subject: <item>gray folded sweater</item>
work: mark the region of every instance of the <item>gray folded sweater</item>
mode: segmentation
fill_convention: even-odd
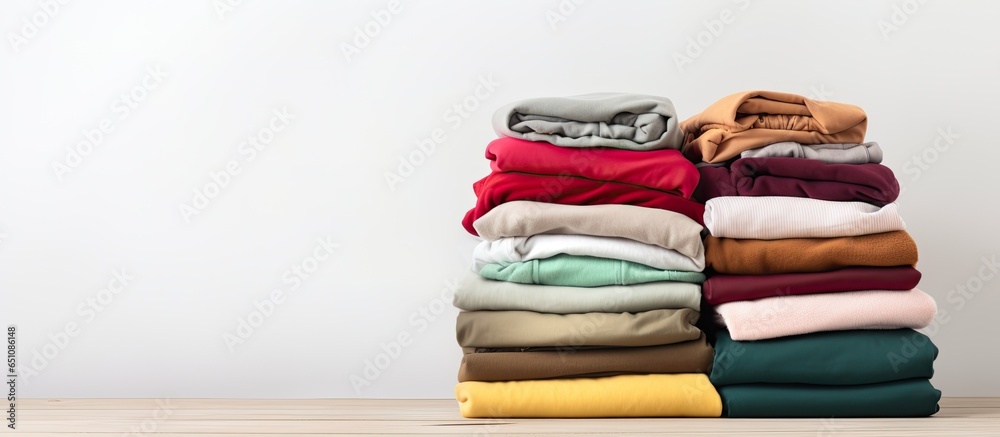
[[[660,309],[675,309],[688,308],[699,311],[702,294],[700,284],[681,282],[655,282],[625,286],[615,285],[596,287],[583,287],[525,284],[487,279],[470,271],[459,283],[452,302],[457,308],[468,311],[511,311],[515,310],[559,314],[603,312],[609,313],[638,312]]]
[[[533,141],[542,141],[565,147],[606,147],[635,150],[678,149],[682,146],[683,137],[672,102],[665,97],[620,93],[596,93],[570,97],[554,97],[529,99],[509,104],[497,110],[493,117],[494,130],[500,135]]]
[[[781,142],[768,145],[760,148],[743,151],[740,158],[761,157],[788,157],[812,159],[827,163],[855,164],[874,163],[881,163],[883,156],[882,150],[876,142],[868,142],[859,144],[843,143],[806,145],[794,142]]]

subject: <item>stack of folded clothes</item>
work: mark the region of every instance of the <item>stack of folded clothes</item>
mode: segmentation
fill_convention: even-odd
[[[462,310],[457,321],[457,339],[464,352],[455,393],[464,417],[606,417],[667,416],[719,417],[723,403],[707,376],[715,355],[703,332],[694,325],[699,318],[705,257],[701,236],[704,206],[690,199],[700,179],[697,169],[679,151],[683,139],[671,101],[666,98],[625,94],[598,94],[574,97],[530,99],[500,108],[493,120],[499,137],[485,149],[493,172],[473,185],[478,202],[462,221],[465,229],[485,240],[475,248],[473,271],[459,283],[453,304]]]
[[[940,393],[929,383],[937,350],[928,337],[913,330],[929,326],[937,312],[933,298],[918,289],[917,250],[894,203],[900,188],[891,170],[880,164],[883,155],[877,143],[863,143],[868,118],[860,108],[840,103],[820,102],[791,94],[757,91],[729,95],[681,125],[687,133],[684,154],[700,162],[701,181],[695,197],[706,202],[704,223],[711,235],[705,238],[706,262],[711,277],[704,283],[704,295],[724,329],[715,334],[716,357],[710,377],[722,397],[726,417],[850,417],[927,416],[937,412]]]

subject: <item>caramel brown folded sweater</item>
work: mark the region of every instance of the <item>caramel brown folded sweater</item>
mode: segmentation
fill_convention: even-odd
[[[525,380],[571,377],[592,377],[625,374],[709,373],[713,361],[714,351],[703,334],[698,340],[659,346],[585,349],[577,348],[557,348],[552,350],[515,352],[478,352],[463,355],[458,381],[492,381]]]
[[[867,116],[861,108],[847,104],[812,100],[798,95],[769,91],[746,91],[725,97],[711,105],[699,114],[682,122],[681,126],[686,135],[682,152],[692,160],[716,163],[725,161],[737,156],[743,151],[785,141],[792,141],[803,144],[846,143],[861,143],[864,139],[867,123]]]
[[[706,265],[723,274],[737,274],[758,275],[790,273],[822,272],[850,266],[876,266],[881,267],[914,265],[918,258],[916,244],[904,230],[852,237],[822,238],[804,238],[773,240],[752,240],[706,237]]]

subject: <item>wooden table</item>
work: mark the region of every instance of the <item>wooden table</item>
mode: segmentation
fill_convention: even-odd
[[[926,436],[954,436],[963,435],[1000,436],[1000,398],[944,398],[940,412],[932,418],[898,419],[489,419],[464,419],[459,415],[456,402],[451,400],[374,400],[352,399],[276,400],[199,399],[32,399],[19,401],[17,432],[6,429],[0,435],[51,436],[85,435],[91,437],[140,435],[179,436],[208,435],[215,437],[250,435],[259,437],[288,435],[401,434],[441,435],[452,434],[485,436],[515,434],[569,435],[610,433],[615,434],[649,434],[751,436],[874,436],[897,435]]]

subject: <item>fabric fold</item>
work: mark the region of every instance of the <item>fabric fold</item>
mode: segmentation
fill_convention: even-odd
[[[880,208],[864,202],[837,202],[806,198],[784,197],[750,197],[729,196],[710,199],[705,206],[705,225],[713,236],[723,238],[754,239],[823,238],[866,235],[906,229],[905,224],[900,215],[896,203],[891,203]]]
[[[700,311],[701,288],[698,284],[675,282],[664,282],[627,286],[613,286],[586,288],[562,286],[530,285],[486,279],[470,272],[457,285],[453,302],[454,306],[465,311],[500,311],[515,310],[559,314],[602,312],[614,313],[647,311],[657,309],[673,309],[688,308]]]
[[[772,297],[750,301],[731,302],[719,305],[715,308],[719,322],[728,328],[732,340],[760,340],[825,331],[910,328],[919,329],[926,327],[931,323],[938,309],[933,298],[917,288],[909,291],[875,290]]]
[[[533,98],[512,103],[499,108],[492,117],[493,126],[498,135],[532,141],[546,142],[563,147],[606,147],[635,150],[680,149],[683,137],[672,101],[664,97],[622,93],[594,93],[578,96]]]
[[[474,235],[478,235],[473,225],[475,221],[499,205],[508,202],[522,200],[569,205],[590,205],[619,204],[639,206],[673,211],[684,215],[702,225],[704,206],[697,202],[664,192],[616,182],[599,181],[569,176],[549,176],[510,172],[494,172],[472,185],[477,198],[476,206],[466,213],[462,223],[466,230]]]
[[[915,265],[918,259],[916,244],[905,230],[860,236],[817,239],[802,238],[775,240],[751,240],[705,237],[706,265],[723,274],[756,275],[821,272],[847,267],[860,266],[885,267]]]
[[[669,344],[695,340],[702,334],[694,325],[700,316],[696,310],[686,309],[664,309],[633,313],[622,313],[548,314],[525,311],[464,311],[459,313],[456,326],[458,344],[464,348],[544,347],[549,346],[567,348],[597,346],[648,346]]]
[[[506,137],[502,137],[491,142],[486,149],[486,158],[490,160],[491,170],[498,172],[517,172],[556,176],[563,175],[575,176],[600,181],[613,181],[671,193],[686,198],[690,198],[699,180],[699,175],[694,165],[678,151],[673,149],[642,151],[626,150],[602,147],[570,148],[556,146],[545,142],[529,141]]]
[[[724,403],[725,417],[736,418],[850,417],[920,417],[933,415],[939,410],[938,403],[942,394],[926,379],[912,379],[875,384],[848,386],[819,386],[795,384],[747,384],[718,387]]]
[[[622,238],[604,237],[596,237],[584,235],[552,235],[545,234],[528,237],[510,237],[492,241],[483,241],[474,248],[474,257],[473,270],[478,273],[488,264],[497,264],[504,266],[517,262],[548,258],[562,254],[624,260],[649,266],[657,269],[696,272],[704,271],[705,263],[704,256],[692,258],[673,250]]]
[[[682,122],[680,127],[686,134],[683,151],[692,160],[716,163],[729,160],[744,151],[784,141],[792,141],[805,144],[842,143],[858,143],[863,142],[867,126],[867,116],[861,108],[847,104],[814,100],[793,94],[770,91],[755,90],[732,94],[717,101],[700,113]]]
[[[554,418],[587,417],[720,417],[722,410],[722,403],[718,393],[704,374],[653,374],[649,375],[622,375],[598,378],[585,378],[499,382],[460,382],[454,389],[463,417],[550,417]]]
[[[624,374],[657,374],[706,373],[710,370],[713,359],[713,349],[702,335],[699,339],[667,345],[640,347],[578,349],[520,352],[480,352],[465,354],[462,359],[458,377],[459,381],[507,381],[578,377],[597,377]]]
[[[881,163],[883,158],[882,148],[875,142],[858,143],[818,144],[802,144],[788,141],[771,144],[757,149],[744,150],[739,157],[746,158],[783,157],[811,159],[827,163],[854,164]]]
[[[576,206],[527,201],[512,201],[497,206],[475,221],[473,225],[479,236],[486,240],[496,240],[507,237],[525,237],[542,234],[571,234],[623,238],[674,250],[690,257],[703,256],[704,249],[701,237],[702,225],[682,214],[668,210],[617,204]]]
[[[736,301],[757,299],[785,295],[794,295],[851,291],[876,290],[909,290],[916,288],[921,278],[921,273],[911,266],[898,267],[850,267],[826,272],[774,274],[770,275],[716,275],[706,280],[702,286],[702,292],[708,302],[715,305]]]
[[[701,178],[695,197],[702,201],[723,196],[774,196],[799,197],[842,202],[863,202],[882,207],[898,198],[900,187],[891,169],[880,164],[829,164],[817,161],[794,158],[743,158],[733,162],[728,168],[705,166],[699,168]]]
[[[845,386],[878,383],[917,378],[929,379],[934,375],[933,362],[938,354],[938,349],[927,336],[911,329],[857,330],[822,332],[756,341],[734,341],[726,330],[717,333],[715,345],[716,353],[710,379],[715,386],[760,383],[778,383]]]
[[[549,258],[531,260],[504,265],[498,264],[486,264],[478,272],[482,277],[494,280],[519,283],[571,287],[597,287],[645,284],[666,281],[699,284],[705,281],[705,275],[699,272],[656,269],[642,264],[614,259],[567,255],[556,255]]]

